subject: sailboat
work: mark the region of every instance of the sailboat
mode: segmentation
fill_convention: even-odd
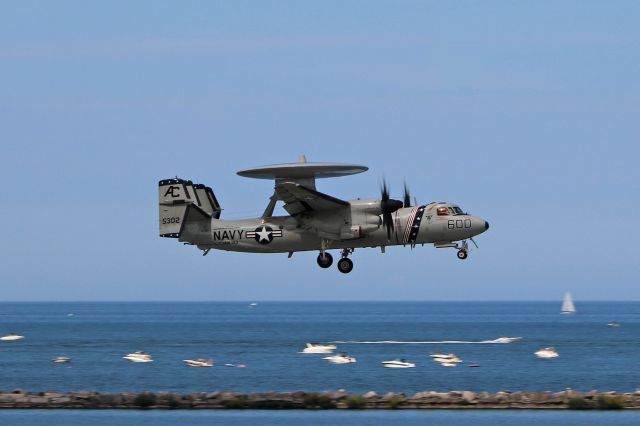
[[[562,314],[575,314],[576,310],[570,292],[566,292],[564,296],[561,311]]]

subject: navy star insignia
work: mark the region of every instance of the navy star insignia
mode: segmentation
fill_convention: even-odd
[[[272,242],[274,237],[282,237],[283,233],[281,229],[277,229],[275,230],[269,226],[264,225],[255,229],[255,231],[246,231],[246,238],[254,238],[258,243],[263,244],[268,244]]]

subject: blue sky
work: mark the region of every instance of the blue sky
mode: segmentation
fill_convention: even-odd
[[[638,221],[640,210],[638,159],[640,155],[640,3],[633,1],[491,1],[165,2],[5,1],[0,7],[0,129],[4,194],[0,214],[4,228],[0,245],[2,300],[559,300],[566,289],[578,300],[639,300]],[[303,152],[309,160],[366,164],[371,171],[357,176],[318,181],[318,189],[341,198],[375,197],[383,175],[399,198],[404,178],[419,201],[450,200],[491,222],[491,230],[477,239],[480,246],[462,263],[452,251],[423,247],[355,251],[355,270],[349,276],[316,267],[315,253],[265,255],[212,252],[204,259],[196,249],[157,237],[157,180],[177,175],[211,185],[224,209],[223,218],[259,216],[271,192],[271,182],[238,177],[234,172],[253,166],[293,161]]]

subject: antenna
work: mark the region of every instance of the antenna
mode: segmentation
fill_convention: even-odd
[[[305,163],[307,162],[306,157],[304,154],[300,154],[302,155],[299,155],[298,159],[298,163]]]

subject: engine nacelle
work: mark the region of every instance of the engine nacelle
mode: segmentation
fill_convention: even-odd
[[[378,200],[366,200],[358,199],[350,201],[350,216],[349,231],[343,228],[346,234],[358,235],[356,238],[365,236],[379,229],[382,225],[380,201]]]
[[[337,211],[304,213],[298,218],[305,228],[314,230],[323,238],[341,240],[358,239],[378,230],[382,226],[381,209],[379,200],[351,200],[349,206]]]
[[[360,238],[365,236],[379,229],[382,222],[379,216],[374,216],[368,219],[366,223],[358,224],[346,225],[342,227],[340,235],[341,239],[349,239]]]

